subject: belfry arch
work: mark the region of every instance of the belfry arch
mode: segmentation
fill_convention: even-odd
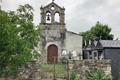
[[[48,11],[46,13],[46,21],[44,22],[48,23],[51,23],[51,13],[52,12]]]
[[[54,16],[54,18],[55,22],[61,23],[60,22],[60,13],[58,12],[56,12]]]

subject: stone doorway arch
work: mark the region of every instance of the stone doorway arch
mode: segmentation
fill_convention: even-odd
[[[47,51],[47,63],[50,64],[57,63],[58,59],[58,47],[56,45],[52,44],[53,45],[49,45]]]

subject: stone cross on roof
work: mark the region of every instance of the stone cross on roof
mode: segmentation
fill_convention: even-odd
[[[53,3],[55,0],[52,0]]]

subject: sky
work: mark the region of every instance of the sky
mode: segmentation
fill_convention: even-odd
[[[65,18],[66,26],[67,30],[69,30],[77,33],[86,31],[90,29],[91,27],[95,25],[97,21],[99,21],[103,24],[107,24],[111,29],[112,27],[112,34],[115,35],[115,38],[119,38],[120,40],[120,0],[55,0],[55,3],[61,6],[62,7],[64,6],[66,10],[65,11]],[[15,10],[17,9],[19,5],[30,4],[34,9],[34,23],[37,25],[39,25],[40,21],[40,7],[48,4],[53,1],[51,0],[2,0],[2,9],[7,11],[11,10]]]

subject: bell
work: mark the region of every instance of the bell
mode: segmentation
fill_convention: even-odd
[[[47,18],[47,20],[50,21],[50,15],[48,13]]]
[[[50,17],[48,15],[47,20],[50,21]]]

